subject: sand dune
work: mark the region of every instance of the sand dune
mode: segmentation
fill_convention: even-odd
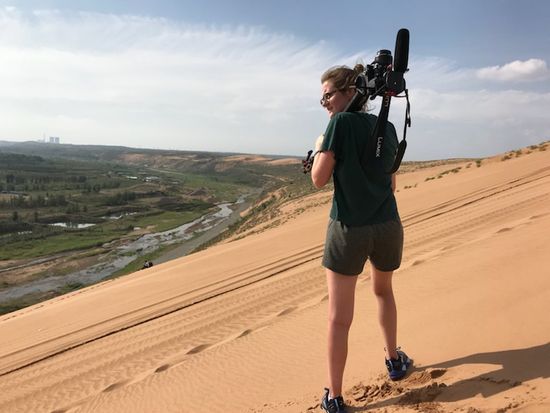
[[[316,412],[325,379],[326,286],[320,262],[329,207],[326,192],[283,208],[292,218],[276,227],[114,280],[82,290],[0,317],[0,412],[66,413],[73,412]],[[550,151],[534,151],[502,162],[499,157],[478,165],[467,162],[420,169],[399,175],[397,195],[406,236],[404,261],[394,280],[399,309],[399,343],[415,360],[415,369],[404,381],[389,383],[384,372],[382,342],[377,325],[368,269],[360,278],[345,381],[345,397],[355,412],[550,412],[550,324],[548,320],[550,292]]]

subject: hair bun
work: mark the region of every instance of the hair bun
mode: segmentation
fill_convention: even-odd
[[[358,74],[364,72],[365,70],[364,64],[358,63],[353,67],[354,72]]]

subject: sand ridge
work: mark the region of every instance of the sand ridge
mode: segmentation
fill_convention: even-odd
[[[0,318],[0,412],[232,412],[317,411],[325,375],[326,285],[320,264],[329,205],[315,196],[296,205],[302,212],[282,225],[143,271],[63,296]],[[446,169],[445,165],[399,174],[397,195],[405,231],[405,252],[402,268],[396,272],[395,285],[399,308],[400,343],[415,359],[415,369],[405,381],[391,384],[384,375],[381,345],[367,269],[360,279],[345,382],[345,397],[356,412],[543,412],[550,411],[550,327],[545,316],[550,293],[548,235],[550,227],[550,152],[535,152],[518,158],[467,167],[466,160],[459,171],[431,180]]]

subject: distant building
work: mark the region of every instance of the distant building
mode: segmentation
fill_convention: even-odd
[[[60,142],[60,138],[58,137],[54,137],[50,136],[49,139],[48,143],[59,144]]]

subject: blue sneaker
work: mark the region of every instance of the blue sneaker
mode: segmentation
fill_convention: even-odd
[[[412,360],[402,351],[398,347],[397,351],[398,357],[397,359],[385,359],[385,363],[389,373],[390,379],[394,381],[402,379],[407,373],[407,371],[412,364]]]
[[[323,397],[321,402],[320,407],[328,413],[345,413],[347,412],[345,404],[342,396],[337,397],[329,399],[329,389],[325,388],[325,393]]]

